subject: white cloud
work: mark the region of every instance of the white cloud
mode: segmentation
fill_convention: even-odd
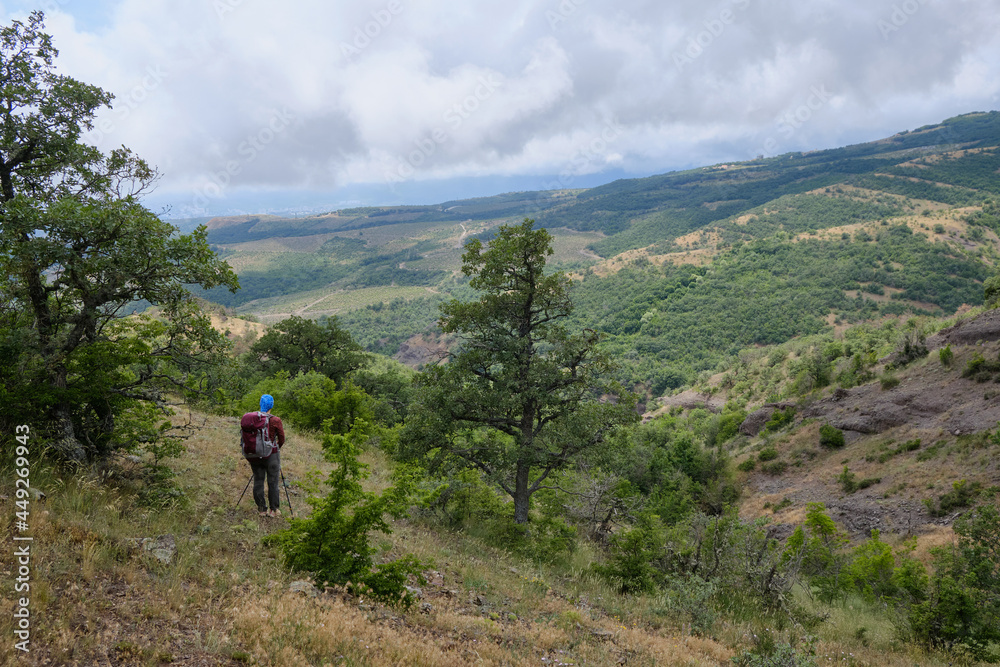
[[[649,0],[523,0],[506,3],[446,3],[439,0],[367,0],[357,3],[292,2],[279,6],[259,0],[109,0],[96,9],[79,0],[53,4],[47,23],[61,52],[60,70],[113,92],[118,99],[94,137],[105,148],[125,143],[163,170],[163,189],[197,193],[235,162],[227,187],[332,188],[358,182],[381,182],[402,169],[408,179],[600,171],[610,166],[637,173],[750,157],[767,138],[777,137],[776,151],[821,148],[881,136],[964,112],[997,107],[1000,21],[991,0],[814,0],[724,0],[712,5],[690,0],[666,3]],[[610,121],[620,127],[611,146],[581,162],[580,151],[601,136]],[[804,117],[803,106],[811,113],[788,133],[781,119]],[[288,121],[267,135],[277,113]],[[816,87],[828,93],[816,104]],[[15,7],[4,5],[8,22]]]

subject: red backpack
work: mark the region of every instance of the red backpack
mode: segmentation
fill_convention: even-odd
[[[243,414],[241,421],[241,446],[243,455],[247,460],[267,458],[275,451],[276,447],[269,432],[269,420],[271,415],[254,412]]]

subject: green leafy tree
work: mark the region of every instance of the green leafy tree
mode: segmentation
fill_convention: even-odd
[[[471,277],[470,286],[481,292],[480,300],[463,303],[455,299],[441,306],[440,328],[460,336],[461,346],[444,365],[430,369],[421,381],[424,387],[419,414],[409,422],[403,441],[411,452],[423,453],[439,449],[483,471],[513,499],[515,523],[522,524],[529,520],[530,499],[552,473],[567,466],[584,453],[602,442],[616,426],[637,420],[631,396],[612,388],[601,376],[609,369],[608,361],[597,349],[599,335],[591,329],[572,335],[559,323],[571,314],[570,279],[562,273],[544,274],[546,257],[552,253],[552,237],[543,229],[534,229],[530,218],[517,226],[501,226],[487,248],[477,238],[469,242],[463,255],[463,273]],[[614,399],[601,398],[613,393]]]
[[[110,104],[111,94],[53,71],[57,52],[43,28],[43,13],[34,11],[26,22],[16,21],[0,30],[0,270],[2,274],[0,347],[15,371],[5,378],[5,393],[23,407],[18,420],[31,413],[47,424],[53,448],[63,458],[84,462],[130,444],[118,436],[120,421],[137,402],[157,400],[164,382],[194,389],[200,367],[225,345],[199,312],[186,285],[238,287],[235,273],[208,248],[204,227],[184,236],[143,207],[137,198],[155,182],[156,172],[125,148],[106,154],[80,141],[99,109]],[[160,317],[121,321],[131,304],[144,300],[158,306]]]
[[[280,372],[273,377],[261,381],[246,393],[238,405],[238,414],[258,409],[260,396],[267,392],[275,398],[277,413],[297,426],[320,431],[327,425],[337,434],[347,433],[356,419],[371,421],[373,400],[362,390],[356,387],[349,381],[345,382],[339,390],[333,380],[318,372],[313,371],[290,378],[285,372]]]
[[[825,503],[811,502],[807,505],[806,519],[787,540],[783,558],[785,562],[798,561],[801,565],[801,571],[810,578],[812,586],[818,589],[819,598],[828,602],[842,595],[844,587],[843,571],[850,557],[843,551],[848,542],[848,537],[836,525],[826,512]]]
[[[262,362],[268,375],[283,370],[293,375],[313,371],[321,373],[340,383],[347,374],[366,365],[366,356],[347,331],[340,327],[336,318],[328,318],[324,325],[297,316],[293,316],[276,324],[253,345],[251,350]]]
[[[929,645],[947,648],[962,646],[977,659],[993,662],[1000,661],[1000,656],[995,648],[1000,639],[1000,512],[996,507],[987,505],[970,511],[955,521],[954,529],[957,539],[955,545],[932,549],[935,570],[930,579],[926,599],[911,608],[909,616],[912,628],[919,639]]]

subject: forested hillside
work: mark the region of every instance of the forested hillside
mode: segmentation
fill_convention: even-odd
[[[517,193],[431,206],[352,209],[294,221],[263,217],[212,220],[208,240],[239,274],[242,289],[234,295],[216,289],[207,297],[267,323],[292,314],[320,318],[334,315],[369,350],[392,355],[414,334],[433,332],[437,305],[451,295],[469,294],[457,273],[462,243],[476,235],[487,240],[496,224],[532,217],[555,233],[553,266],[578,277],[574,322],[599,328],[622,363],[621,379],[656,392],[684,384],[747,345],[771,344],[846,323],[903,313],[944,315],[981,302],[982,284],[995,259],[998,221],[991,201],[997,190],[1000,112],[965,115],[872,143],[715,166],[642,179],[618,181],[589,190]]]

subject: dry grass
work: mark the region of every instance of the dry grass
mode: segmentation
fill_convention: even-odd
[[[33,470],[33,484],[45,490],[49,498],[33,506],[32,654],[18,660],[10,641],[0,644],[0,664],[105,665],[490,665],[724,665],[747,641],[755,626],[718,621],[714,637],[693,637],[682,619],[663,614],[657,596],[623,597],[585,572],[597,554],[585,544],[566,565],[544,568],[464,534],[437,530],[414,520],[396,522],[393,535],[374,537],[386,559],[409,553],[433,562],[421,600],[408,612],[331,589],[313,598],[287,591],[289,583],[303,576],[285,571],[275,552],[260,545],[260,537],[285,525],[283,520],[259,520],[249,499],[233,507],[249,473],[234,444],[235,419],[193,414],[199,429],[188,442],[188,452],[174,463],[187,504],[163,510],[143,506],[137,493],[140,467],[125,462],[106,483],[83,476],[62,481],[53,471]],[[945,662],[892,643],[885,625],[847,610],[820,630],[820,655],[854,652],[856,665],[937,665]],[[297,514],[306,510],[301,483],[326,469],[317,437],[291,430],[282,463]],[[165,565],[129,546],[128,538],[174,534],[178,551],[172,563]],[[364,455],[373,472],[368,486],[374,490],[387,484],[388,461],[377,449]],[[0,632],[10,638],[13,603],[6,595],[0,603]],[[869,648],[854,639],[856,621],[866,624]],[[3,586],[11,587],[9,563],[4,561]],[[13,526],[5,523],[3,537],[9,545]],[[786,640],[798,635],[785,629]]]

